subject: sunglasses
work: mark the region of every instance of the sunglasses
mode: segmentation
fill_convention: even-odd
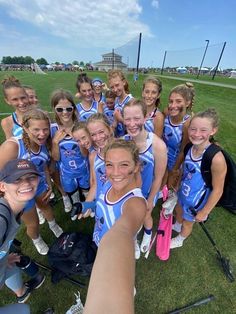
[[[64,112],[68,112],[68,113],[73,111],[75,109],[72,107],[68,107],[64,108],[60,107],[57,107],[55,108],[56,112],[60,113]]]

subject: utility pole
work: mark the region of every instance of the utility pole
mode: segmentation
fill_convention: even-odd
[[[199,70],[197,76],[197,78],[198,80],[201,70],[205,57],[208,47],[209,43],[209,40],[204,40],[207,42],[203,56]]]

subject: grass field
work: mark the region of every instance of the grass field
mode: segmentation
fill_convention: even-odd
[[[236,283],[229,283],[224,275],[216,258],[216,254],[199,225],[195,225],[193,234],[185,243],[184,247],[171,251],[170,260],[163,262],[156,258],[153,249],[147,261],[143,256],[137,263],[136,272],[136,282],[137,294],[135,298],[136,314],[142,314],[147,313],[151,314],[164,313],[212,294],[215,296],[215,300],[207,305],[191,310],[191,313],[236,313]],[[195,83],[196,97],[194,107],[195,112],[210,107],[216,107],[221,117],[221,124],[217,139],[223,146],[236,159],[236,128],[235,119],[236,109],[235,105],[236,93],[234,89],[206,85]],[[40,313],[48,307],[53,305],[56,314],[63,314],[74,301],[73,293],[77,291],[78,287],[70,283],[63,281],[56,285],[51,284],[49,274],[45,283],[39,290],[33,293],[29,300],[32,313]],[[22,83],[35,86],[42,108],[49,110],[49,98],[52,91],[57,88],[64,88],[70,90],[74,95],[75,90],[76,73],[62,72],[51,72],[47,75],[36,75],[26,72],[0,72],[0,80],[7,74],[14,74]],[[221,208],[216,208],[207,223],[207,227],[224,255],[229,257],[236,274],[236,217]],[[93,222],[91,218],[78,222],[72,222],[63,211],[60,201],[54,208],[57,219],[65,231],[83,231],[87,233],[93,231]],[[21,227],[18,238],[23,241],[22,247],[24,252],[40,262],[47,263],[47,258],[38,255],[25,235],[25,226]],[[163,90],[161,100],[163,109],[166,105],[170,89],[181,82],[177,80],[162,78]],[[141,87],[144,76],[140,75],[138,83],[134,88],[132,81],[133,76],[131,73],[128,77],[132,94],[137,97],[141,97]],[[0,293],[0,305],[14,302],[14,297],[5,287]],[[50,245],[55,239],[44,224],[41,228],[42,235]],[[0,97],[1,112],[10,112],[10,107],[5,103],[1,92]],[[90,72],[91,77],[99,76],[106,81],[106,73]],[[81,296],[83,303],[86,296],[86,288],[80,288]],[[154,221],[158,221],[159,204],[154,212]],[[227,79],[225,83],[232,84],[233,80]],[[77,278],[87,283],[89,279]],[[0,136],[1,143],[4,138],[1,131]]]

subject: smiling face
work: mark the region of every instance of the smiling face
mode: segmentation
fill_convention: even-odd
[[[34,90],[30,88],[24,88],[26,93],[28,96],[29,102],[31,106],[33,106],[37,107],[39,103],[38,102],[38,98],[36,94],[35,90]]]
[[[29,125],[28,127],[24,127],[25,132],[28,134],[31,144],[32,143],[36,144],[40,146],[45,144],[50,134],[50,129],[49,125],[48,120],[40,120],[32,119],[30,120],[29,121]]]
[[[22,87],[10,87],[12,88],[8,88],[5,92],[6,96],[5,99],[6,103],[13,107],[17,112],[24,113],[28,110],[30,105],[29,102],[28,96],[25,91]]]
[[[84,129],[79,129],[73,132],[73,137],[78,144],[82,147],[88,150],[90,149],[92,145],[92,141],[90,136],[86,130]]]
[[[0,182],[0,191],[4,193],[4,197],[8,200],[21,203],[21,202],[24,203],[32,199],[33,199],[37,189],[39,178],[37,175],[33,174],[26,174],[17,180],[13,183],[9,184],[4,182]]]
[[[217,131],[217,130],[218,129],[213,127],[211,119],[207,118],[203,118],[197,117],[192,119],[190,125],[188,129],[188,133],[190,141],[195,145],[204,145],[209,143],[209,141],[210,137],[214,135]]]
[[[57,116],[63,126],[64,123],[73,122],[72,119],[73,114],[75,109],[74,109],[73,105],[68,101],[70,100],[64,99],[60,99],[58,103],[57,104],[54,109],[55,111],[56,116]]]
[[[142,92],[142,96],[143,100],[147,106],[155,107],[157,99],[160,97],[159,90],[157,85],[151,82],[147,82]]]
[[[97,120],[96,120],[89,123],[88,123],[87,127],[90,134],[92,140],[95,146],[102,150],[103,149],[104,149],[109,139],[111,138],[112,134],[111,128],[101,121]]]
[[[125,81],[120,78],[119,76],[116,76],[112,78],[109,81],[109,85],[111,90],[115,93],[117,97],[121,97],[125,95]]]
[[[107,178],[111,183],[113,189],[120,193],[124,194],[128,192],[129,190],[133,188],[136,183],[135,176],[139,169],[138,165],[136,165],[132,157],[131,152],[126,149],[122,148],[115,148],[107,150],[105,161],[106,169],[106,174]]]
[[[132,138],[135,137],[140,134],[140,133],[143,129],[145,121],[145,118],[142,110],[140,106],[136,105],[132,105],[134,106],[128,106],[124,108],[123,112],[124,124],[128,133]]]
[[[91,102],[93,98],[93,90],[91,84],[90,84],[86,82],[82,83],[81,83],[79,91],[80,93],[81,98],[86,101],[89,102]]]
[[[190,101],[186,101],[180,94],[174,92],[172,93],[171,94],[169,98],[168,111],[168,112],[171,117],[183,116],[186,114],[186,110],[190,104]]]

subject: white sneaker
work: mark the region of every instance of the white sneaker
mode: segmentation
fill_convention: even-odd
[[[137,238],[134,242],[135,246],[135,259],[138,260],[139,259],[141,254],[139,244]]]
[[[80,198],[79,191],[76,191],[75,193],[71,195],[71,196],[73,203],[75,203],[80,202]]]
[[[164,216],[167,217],[168,217],[168,215],[172,214],[177,203],[177,199],[178,200],[176,192],[169,190],[168,197],[166,201],[162,204],[162,206],[165,210],[164,211]]]
[[[151,240],[152,234],[153,233],[149,234],[146,234],[148,233],[144,232],[143,237],[140,248],[140,249],[142,253],[148,252],[147,251],[149,248]]]
[[[41,237],[40,235],[39,238],[37,240],[33,240],[33,243],[39,254],[43,255],[47,255],[49,248],[48,246]]]
[[[49,224],[49,227],[57,238],[63,233],[63,231],[61,227],[56,223],[54,223],[51,227]]]
[[[39,224],[41,225],[45,223],[45,218],[42,213],[42,211],[38,208],[36,206],[36,210],[38,215],[39,220]]]
[[[76,300],[76,304],[75,304],[70,307],[71,308],[67,310],[66,314],[82,314],[84,309],[84,307],[81,301],[80,297],[80,293],[78,290],[78,294],[75,293]]]
[[[54,199],[55,197],[55,195],[53,191],[50,195],[50,200]]]
[[[180,233],[182,228],[182,224],[175,222],[176,223],[172,225],[172,230],[177,231],[175,232]]]
[[[177,247],[182,247],[183,245],[184,240],[179,235],[176,237],[171,239],[170,248],[170,249],[179,248]]]
[[[64,205],[64,209],[66,213],[70,212],[72,209],[72,205],[70,199],[68,195],[64,196],[62,196],[63,201]]]

